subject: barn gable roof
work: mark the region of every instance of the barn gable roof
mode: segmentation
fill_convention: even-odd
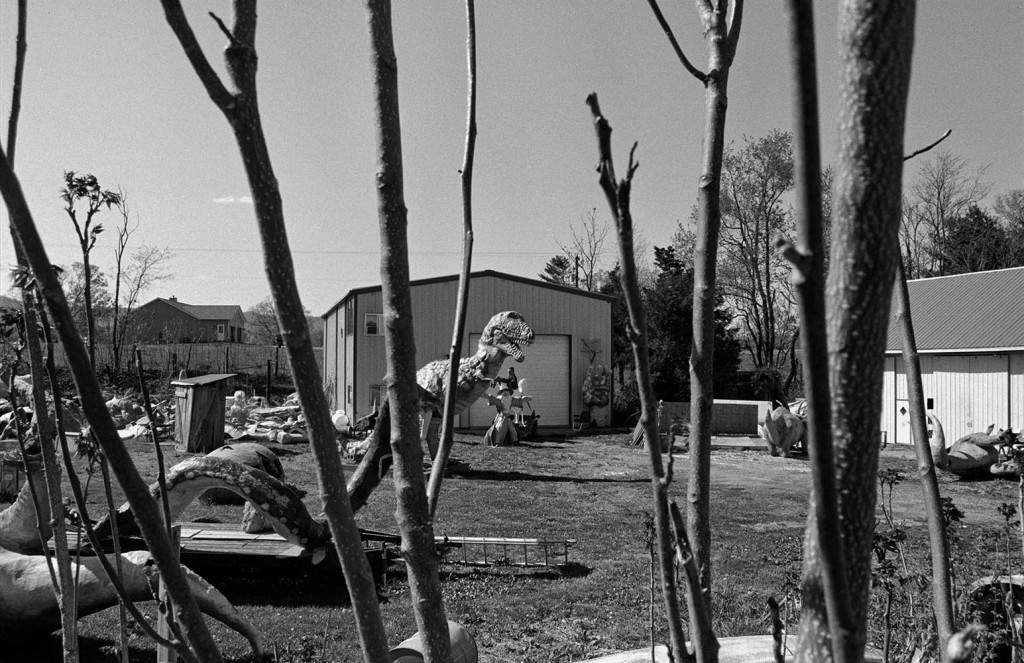
[[[239,305],[193,305],[184,303],[174,299],[157,298],[142,306],[147,306],[159,301],[168,305],[197,320],[204,321],[210,321],[229,320],[237,314],[244,321],[244,315]]]
[[[486,277],[493,277],[543,288],[547,288],[583,297],[587,297],[607,301],[615,300],[610,296],[573,287],[554,284],[542,280],[529,278],[493,270],[483,270],[469,273],[471,279]],[[382,285],[378,285],[351,289],[320,317],[325,319],[346,302],[357,295],[381,291]],[[410,281],[411,287],[459,280],[459,274],[443,276]]]
[[[957,351],[971,352],[1024,350],[1024,267],[908,281],[914,330],[919,352],[930,353]],[[894,302],[887,342],[887,354],[901,353],[902,345],[899,327],[895,317]]]

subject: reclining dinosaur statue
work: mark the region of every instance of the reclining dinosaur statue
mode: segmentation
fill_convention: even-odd
[[[1017,436],[1010,430],[999,431],[995,436],[991,434],[995,426],[990,426],[986,433],[975,433],[963,437],[947,448],[942,424],[936,416],[928,413],[927,417],[933,428],[933,433],[930,444],[933,461],[936,467],[966,478],[975,478],[991,476],[999,476],[1014,477],[1018,476],[1016,464],[1013,460],[1004,459],[1000,452],[1003,447],[1012,447]]]
[[[461,413],[486,392],[500,372],[507,357],[521,363],[526,359],[522,347],[533,343],[534,333],[521,314],[514,311],[506,311],[494,315],[485,327],[479,340],[477,352],[471,356],[460,360],[456,389],[458,395],[455,406],[455,415]],[[380,481],[380,477],[390,464],[386,458],[390,453],[390,423],[389,400],[384,400],[367,450],[360,464],[348,482],[348,491],[353,510],[361,508]],[[449,359],[429,362],[417,372],[417,382],[421,389],[421,417],[428,422],[422,428],[428,430],[430,419],[443,413]]]
[[[31,494],[30,481],[38,494],[45,496],[46,488],[39,459],[33,458],[28,461],[29,475],[15,502],[0,513],[0,644],[7,646],[26,644],[61,627],[61,617],[36,524],[36,510]],[[193,572],[185,568],[187,578],[200,610],[242,634],[248,641],[259,661],[263,651],[258,633],[219,591]],[[118,605],[118,599],[97,557],[83,557],[77,583],[77,614],[79,618]],[[159,580],[159,573],[148,551],[133,551],[122,554],[123,583],[129,598],[137,602],[153,600]],[[43,506],[42,511],[43,536],[48,540],[52,535],[48,506]],[[113,565],[113,554],[108,557]]]

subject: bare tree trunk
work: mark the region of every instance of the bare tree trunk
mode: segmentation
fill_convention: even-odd
[[[224,52],[227,68],[236,91],[228,91],[205,58],[178,0],[162,0],[166,18],[211,99],[224,114],[234,132],[252,193],[264,256],[264,265],[297,391],[308,423],[323,506],[352,602],[364,658],[367,662],[387,660],[388,647],[372,575],[348,498],[343,470],[327,402],[321,387],[320,371],[311,345],[308,325],[298,292],[284,221],[282,201],[262,129],[256,90],[257,57],[255,48],[256,0],[234,0],[234,27],[230,31],[217,17],[212,16],[231,42]]]
[[[886,3],[879,0],[845,0],[840,9],[841,106],[839,120],[839,141],[834,194],[834,231],[828,283],[829,300],[828,343],[836,480],[842,545],[846,552],[846,574],[854,632],[846,634],[846,660],[861,661],[865,645],[872,542],[876,500],[875,479],[878,463],[882,378],[891,293],[899,257],[898,234],[902,186],[902,147],[913,38],[915,2]],[[830,627],[823,583],[816,504],[812,503],[804,545],[803,595],[798,661],[822,661],[831,659]]]
[[[477,131],[476,120],[476,41],[474,0],[466,0],[467,35],[467,126],[463,167],[461,172],[464,228],[463,251],[463,263],[459,281],[458,295],[446,383],[446,396],[441,428],[441,443],[432,467],[428,490],[429,513],[432,520],[435,516],[444,472],[453,444],[453,426],[457,394],[456,385],[465,325],[474,236],[472,222],[472,179]]]
[[[41,525],[40,532],[54,532],[54,556],[56,560],[58,584],[54,585],[62,620],[62,644],[64,661],[71,663],[79,660],[79,654],[75,613],[73,584],[67,540],[64,534],[64,512],[60,487],[60,473],[53,445],[53,437],[49,426],[44,388],[45,376],[33,295],[29,286],[21,289],[25,329],[25,342],[28,347],[33,384],[40,388],[33,389],[33,407],[38,415],[34,418],[42,455],[47,492],[49,523]],[[22,86],[27,47],[27,0],[19,0],[15,69],[10,116],[8,122],[7,149],[9,153],[9,167],[13,173]],[[18,266],[23,269],[28,265],[12,219],[11,230]],[[37,500],[37,518],[42,514]],[[15,415],[17,419],[17,405],[15,401]],[[54,580],[52,567],[50,580]],[[41,543],[46,550],[45,539]]]
[[[95,322],[92,307],[92,294],[91,273],[90,248],[84,239],[82,245],[83,263],[85,312],[87,329],[87,341],[88,357],[93,370],[95,370]],[[92,237],[87,237],[88,241],[92,241]]]
[[[954,624],[949,554],[949,548],[942,516],[941,499],[927,432],[925,405],[920,363],[909,303],[909,295],[905,272],[900,258],[896,297],[897,313],[903,344],[903,357],[905,365],[912,434],[915,444],[919,480],[923,491],[928,523],[932,569],[932,596],[940,649],[944,660],[948,659],[947,644],[954,631]]]
[[[711,3],[707,0],[699,0],[698,5],[707,41],[708,69],[706,82],[705,123],[701,172],[698,189],[698,231],[694,255],[693,330],[690,360],[691,391],[690,406],[691,419],[690,448],[691,465],[688,485],[687,526],[706,601],[711,605],[710,496],[710,458],[713,393],[713,353],[715,333],[716,277],[716,261],[721,220],[720,191],[726,117],[728,76],[735,53],[742,22],[743,0],[735,0],[731,27],[727,19],[728,2]]]
[[[656,547],[670,640],[670,649],[673,660],[682,662],[692,660],[687,650],[677,589],[668,490],[671,479],[671,464],[667,473],[661,458],[660,438],[657,423],[657,406],[652,387],[649,360],[646,315],[641,298],[634,257],[632,220],[629,203],[632,178],[636,168],[631,149],[626,178],[616,182],[610,143],[611,128],[601,112],[596,94],[592,92],[587,99],[594,121],[598,140],[600,184],[606,196],[615,221],[618,240],[622,287],[629,316],[627,330],[633,350],[637,383],[641,405],[640,421],[645,437],[645,448],[649,458],[656,538]],[[695,654],[701,661],[716,660],[718,645],[712,634],[709,643],[694,633]],[[692,600],[694,592],[700,596],[700,588],[690,586]]]
[[[378,209],[381,239],[381,268],[385,346],[388,370],[386,379],[391,409],[391,442],[395,465],[396,519],[402,538],[402,551],[409,570],[410,587],[416,622],[423,639],[425,660],[430,663],[451,661],[450,642],[437,571],[438,562],[423,476],[423,456],[420,440],[419,387],[416,381],[416,359],[409,276],[407,234],[407,212],[404,199],[397,65],[393,43],[390,0],[367,0],[366,9],[370,35],[372,74],[374,90],[378,167],[377,175]]]
[[[825,273],[822,212],[821,176],[813,6],[813,0],[792,0],[788,4],[791,26],[790,34],[795,88],[795,169],[797,246],[780,241],[784,254],[793,266],[792,278],[798,299],[800,323],[799,330],[803,337],[805,390],[808,407],[808,446],[813,476],[811,499],[812,511],[816,516],[823,593],[829,621],[833,658],[839,663],[856,660],[849,658],[852,652],[847,638],[854,632],[845,573],[846,564],[839,523],[831,428],[831,415],[824,287]]]

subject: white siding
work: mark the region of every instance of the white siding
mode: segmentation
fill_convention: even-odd
[[[1009,424],[1017,431],[1024,429],[1024,353],[1009,354],[1010,360],[1010,407]]]
[[[1024,426],[1024,353],[997,355],[920,355],[925,402],[931,399],[931,410],[943,424],[948,443],[968,434],[983,431],[992,423],[996,428]],[[905,368],[901,357],[887,357],[883,393],[882,430],[891,430],[889,440],[902,444],[910,444],[909,417],[901,412],[907,399]]]

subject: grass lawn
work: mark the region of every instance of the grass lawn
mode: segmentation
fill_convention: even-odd
[[[644,541],[651,494],[644,452],[628,445],[628,433],[574,438],[547,438],[505,448],[484,447],[481,436],[459,435],[455,452],[471,469],[444,482],[436,531],[439,535],[576,539],[566,566],[526,569],[502,565],[481,568],[444,564],[440,573],[448,617],[467,626],[476,636],[482,662],[572,661],[649,644],[650,560]],[[807,460],[772,458],[762,451],[714,451],[712,462],[713,583],[716,630],[722,636],[768,632],[765,601],[771,594],[781,600],[798,579],[811,476]],[[207,575],[263,634],[268,650],[276,643],[282,661],[361,661],[340,574],[321,571],[240,573]],[[1004,520],[996,510],[1001,502],[1016,502],[1017,484],[1009,481],[963,482],[943,475],[939,487],[965,513],[960,552],[975,577],[1001,571],[1006,562]],[[883,450],[882,466],[902,470],[907,478],[894,489],[895,516],[908,530],[907,557],[912,569],[927,572],[926,534],[920,487],[912,479],[916,464],[910,449]],[[392,645],[416,632],[403,565],[393,560],[382,593],[381,609]],[[112,610],[81,620],[83,661],[114,661],[110,650],[116,639],[116,611]],[[320,511],[309,445],[279,447],[288,480],[309,491],[305,501],[313,514]],[[395,531],[393,485],[386,478],[357,518],[364,528]],[[249,660],[245,640],[217,624],[214,630],[227,660]],[[236,523],[242,507],[203,505],[197,501],[182,520],[209,516]],[[144,477],[155,478],[154,454],[149,446],[138,444],[131,450]],[[59,636],[54,635],[22,660],[60,660]],[[672,492],[683,507],[689,460],[680,454]],[[132,660],[154,660],[151,644],[134,629]],[[665,642],[660,594],[655,601],[656,639]],[[95,484],[90,492],[94,518],[100,513],[101,487]],[[184,457],[167,446],[170,465]],[[144,604],[146,614],[155,615],[153,604]]]

